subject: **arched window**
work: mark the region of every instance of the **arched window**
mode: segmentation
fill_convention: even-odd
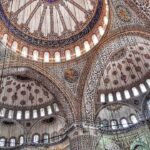
[[[121,120],[121,124],[123,128],[127,128],[128,127],[128,123],[126,119],[124,118],[122,119]]]
[[[3,107],[0,111],[0,117],[4,117],[6,112],[6,109],[4,108]]]
[[[17,114],[16,119],[20,120],[22,117],[22,111],[17,111]]]
[[[120,92],[116,92],[116,95],[117,101],[121,101],[122,100],[121,93]]]
[[[144,84],[140,84],[139,86],[142,92],[143,93],[147,92],[147,90]]]
[[[82,56],[81,55],[81,51],[79,46],[77,46],[75,47],[75,51],[76,57]]]
[[[38,134],[35,134],[33,137],[33,143],[37,144],[38,143],[39,143],[40,138]]]
[[[20,136],[19,140],[19,144],[22,145],[24,144],[24,137],[22,136]]]
[[[50,116],[52,113],[52,111],[51,106],[47,106],[47,111]]]
[[[13,110],[9,110],[8,114],[8,118],[11,119],[13,118],[14,112]]]
[[[101,127],[104,128],[108,129],[109,128],[109,124],[108,120],[104,119],[101,123]]]
[[[71,59],[71,55],[70,50],[66,50],[65,53],[66,59],[67,61]]]
[[[44,144],[48,144],[49,142],[49,135],[48,134],[44,134],[43,137],[43,142]]]
[[[3,39],[2,37],[2,42],[5,46],[7,44],[8,38],[8,34],[4,34]]]
[[[28,48],[27,47],[23,47],[21,52],[21,56],[25,57],[26,58],[28,54]]]
[[[55,112],[58,112],[59,110],[59,108],[57,104],[55,103],[54,102],[53,107]]]
[[[48,63],[49,61],[49,52],[44,52],[44,62]]]
[[[101,94],[100,99],[101,103],[105,103],[105,94]]]
[[[104,24],[107,25],[108,23],[108,16],[105,16],[104,19]]]
[[[41,108],[40,111],[40,115],[41,117],[45,116],[45,112],[44,108]]]
[[[16,144],[16,139],[15,138],[11,138],[9,142],[10,142],[10,147],[14,147]]]
[[[128,99],[131,97],[129,91],[127,90],[125,90],[124,93],[125,98]]]
[[[139,92],[136,87],[133,87],[132,90],[134,96],[138,96],[139,94]]]
[[[37,110],[33,110],[33,117],[34,119],[38,117],[38,115]]]
[[[113,95],[114,94],[110,93],[109,92],[108,97],[109,102],[113,102],[114,100]]]
[[[56,52],[55,55],[55,62],[60,62],[61,60],[60,56],[60,52]]]
[[[39,52],[36,50],[34,50],[33,53],[33,60],[37,61],[39,56]]]
[[[138,122],[138,121],[135,115],[131,115],[130,117],[131,121],[133,124],[137,124]]]
[[[116,120],[112,120],[111,123],[111,128],[114,130],[118,128],[118,124]]]
[[[25,119],[30,119],[30,112],[31,111],[27,110],[25,112]]]
[[[6,140],[5,138],[0,138],[0,147],[4,147],[5,146]]]
[[[96,45],[98,44],[98,39],[96,35],[94,35],[96,34],[92,35],[92,40],[95,46]]]
[[[84,44],[85,51],[88,52],[90,50],[90,46],[88,41],[85,41]]]
[[[18,47],[18,43],[15,41],[14,41],[11,48],[12,48],[12,51],[16,52],[16,51]]]
[[[105,31],[104,32],[104,28],[101,26],[100,25],[98,29],[101,36],[103,36]]]

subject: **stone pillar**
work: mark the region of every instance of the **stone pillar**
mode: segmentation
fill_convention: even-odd
[[[88,135],[79,135],[77,136],[76,136],[71,139],[70,140],[70,149],[73,150],[96,150],[96,145],[97,143],[96,136]]]

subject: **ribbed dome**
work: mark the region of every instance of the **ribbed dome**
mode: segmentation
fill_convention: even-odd
[[[82,31],[87,26],[94,16],[97,9],[98,4],[98,0],[94,1],[88,0],[75,0],[77,1],[69,0],[21,0],[23,1],[17,0],[11,0],[13,1],[4,2],[3,1],[2,6],[7,17],[7,18],[17,30],[18,30],[24,33],[22,33],[16,32],[22,37],[22,39],[24,34],[35,38],[40,39],[52,41],[64,39],[66,39]],[[40,42],[41,45],[45,46],[46,44]]]
[[[3,40],[6,45],[8,44],[13,51],[20,51],[24,57],[27,57],[37,61],[38,60],[44,60],[44,62],[50,62],[52,63],[57,62],[62,62],[70,60],[80,56],[85,53],[89,51],[96,45],[97,45],[103,36],[108,25],[109,9],[107,0],[21,0],[23,1],[17,0],[6,1],[2,0],[0,3],[0,16],[1,22],[0,22],[2,30],[1,29],[0,35],[3,36]]]

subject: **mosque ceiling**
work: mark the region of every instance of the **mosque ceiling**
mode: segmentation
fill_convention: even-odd
[[[140,119],[147,113],[149,107],[150,75],[150,32],[148,24],[149,22],[149,4],[147,0],[80,0],[0,0],[0,72],[1,76],[0,85],[0,129],[2,135],[9,142],[13,136],[18,140],[24,133],[24,138],[27,139],[24,146],[39,146],[39,150],[43,145],[48,149],[52,145],[62,146],[70,141],[87,133],[98,135],[93,129],[98,129],[100,136],[117,136],[120,142],[126,134],[132,135],[132,142],[137,135],[133,133],[133,129],[138,129],[147,122]],[[107,138],[106,143],[108,149],[119,149],[118,145],[110,145]],[[43,143],[45,135],[49,140],[47,144]],[[77,138],[77,145],[83,144],[81,139]],[[83,137],[84,141],[88,143],[87,137]],[[11,128],[11,134],[7,132]],[[126,124],[125,128],[122,120]],[[35,137],[39,139],[36,142]],[[144,134],[142,129],[140,132]]]

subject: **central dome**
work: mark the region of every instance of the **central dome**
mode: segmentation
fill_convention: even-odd
[[[69,0],[17,0],[11,0],[13,1],[3,2],[2,7],[7,19],[5,20],[6,24],[10,20],[12,27],[12,32],[23,39],[35,45],[55,47],[62,46],[69,44],[76,41],[84,35],[89,32],[89,31],[94,25],[98,19],[98,17],[92,21],[93,17],[94,17],[97,9],[99,13],[97,15],[99,16],[101,11],[100,11],[98,6],[101,6],[101,1],[95,0],[96,1],[86,0],[77,0],[75,1]]]
[[[108,4],[107,0],[20,0],[13,0],[9,1],[3,0],[0,3],[0,35],[2,38],[2,42],[9,47],[15,52],[21,52],[21,56],[29,58],[36,61],[41,61],[53,63],[57,63],[71,60],[78,57],[94,48],[99,42],[103,36],[106,30],[108,24],[109,10]]]

